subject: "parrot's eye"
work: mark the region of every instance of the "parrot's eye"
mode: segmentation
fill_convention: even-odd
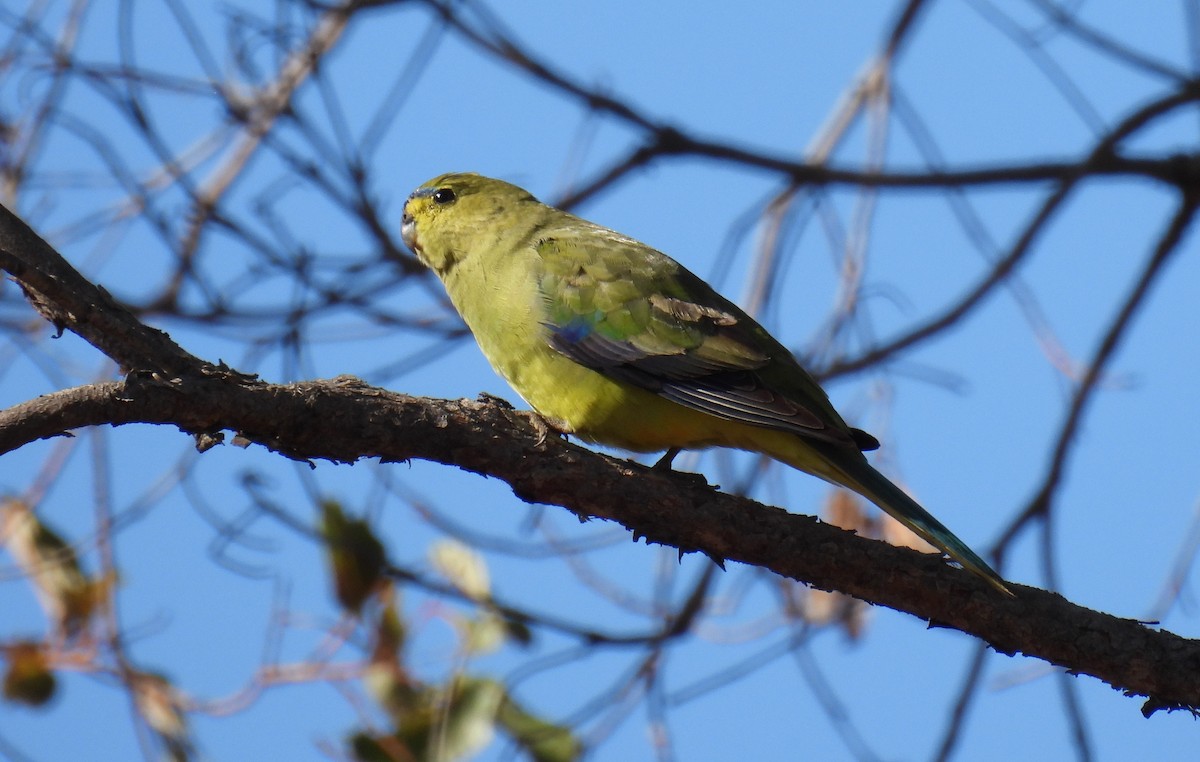
[[[448,188],[441,188],[434,192],[432,196],[433,201],[438,204],[443,205],[451,203],[456,200],[456,195],[452,189]]]

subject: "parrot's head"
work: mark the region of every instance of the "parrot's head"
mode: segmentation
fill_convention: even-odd
[[[496,223],[503,218],[519,218],[520,206],[540,203],[525,190],[506,182],[471,173],[452,173],[439,176],[422,185],[409,196],[404,207],[401,230],[403,241],[422,263],[442,275],[457,262],[477,251],[487,250],[489,243],[487,231],[496,229]]]

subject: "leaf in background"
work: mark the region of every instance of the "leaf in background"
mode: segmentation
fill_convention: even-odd
[[[425,687],[413,692],[411,710],[400,716],[395,734],[389,736],[357,733],[350,737],[350,746],[357,759],[372,762],[379,760],[414,760],[418,762],[454,762],[474,754],[489,744],[494,736],[497,712],[504,698],[504,687],[493,679],[452,678],[448,687]]]
[[[32,508],[22,500],[6,499],[0,506],[0,536],[22,570],[33,582],[40,602],[56,632],[67,638],[74,638],[84,631],[91,617],[108,599],[115,580],[108,575],[98,580],[89,579],[85,574],[72,547],[56,532],[38,519]]]
[[[865,627],[870,608],[861,601],[838,592],[809,589],[804,599],[803,615],[805,620],[816,625],[838,624],[851,640],[857,640]],[[875,536],[876,523],[869,518],[862,509],[862,501],[858,496],[844,489],[833,489],[822,511],[822,521],[869,537]],[[916,537],[895,520],[885,516],[887,521]]]
[[[491,653],[497,650],[502,646],[509,635],[509,629],[505,620],[490,610],[482,613],[477,617],[468,619],[461,623],[461,627],[464,637],[464,648],[473,655]]]
[[[449,581],[465,595],[476,601],[487,601],[490,597],[490,581],[486,564],[480,555],[462,543],[451,540],[443,540],[434,544],[430,551],[430,560],[434,567]]]
[[[407,629],[400,617],[395,595],[390,592],[391,584],[380,595],[387,602],[381,610],[375,623],[369,660],[363,675],[364,684],[372,696],[398,725],[403,714],[414,709],[419,684],[413,680],[404,666],[402,656]]]
[[[38,642],[21,641],[5,648],[8,667],[3,680],[3,695],[8,700],[36,707],[44,706],[54,695],[56,690],[56,679],[54,673],[50,670],[44,649]]]
[[[155,732],[166,749],[167,758],[175,762],[185,762],[193,757],[194,748],[179,692],[167,678],[157,674],[142,672],[130,673],[129,679],[137,709],[148,726]]]
[[[321,502],[322,516],[322,533],[326,542],[328,560],[334,581],[335,595],[340,605],[347,611],[357,615],[365,603],[378,588],[386,561],[386,550],[365,520],[346,517],[338,501],[326,500]]]
[[[574,736],[568,728],[544,720],[528,712],[506,693],[497,715],[497,721],[500,726],[516,743],[524,748],[536,762],[571,762],[580,758],[583,752],[582,742]]]

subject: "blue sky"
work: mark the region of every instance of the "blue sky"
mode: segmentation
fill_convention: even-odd
[[[371,506],[396,561],[427,569],[426,551],[444,533],[412,508],[423,500],[461,525],[533,550],[545,541],[527,528],[534,517],[559,536],[610,541],[582,560],[593,575],[643,601],[679,601],[706,562],[628,541],[622,530],[519,504],[503,484],[432,464],[305,467],[284,462],[260,448],[220,447],[196,457],[189,438],[167,427],[98,431],[77,448],[42,508],[80,542],[95,528],[89,504],[106,479],[118,512],[153,494],[155,507],[118,534],[121,615],[137,658],[204,700],[235,694],[261,660],[271,605],[284,599],[296,618],[282,646],[287,660],[310,655],[337,616],[314,545],[266,519],[250,530],[264,545],[230,548],[228,556],[265,574],[242,577],[213,561],[214,530],[198,506],[229,519],[250,507],[242,475],[263,476],[272,500],[309,519],[312,492],[335,495],[353,509]],[[699,136],[798,158],[879,45],[895,8],[890,5],[767,2],[703,11],[691,3],[560,5],[511,1],[490,6],[519,42],[575,79],[624,99],[649,116]],[[1054,516],[1054,560],[1064,596],[1130,619],[1148,616],[1197,512],[1200,447],[1190,425],[1200,417],[1194,309],[1200,301],[1200,267],[1192,235],[1135,322],[1080,430]],[[995,294],[960,327],[906,353],[884,371],[842,378],[828,388],[839,408],[886,443],[877,461],[973,547],[984,551],[1037,488],[1070,392],[1011,291]],[[859,642],[819,628],[767,666],[672,709],[668,729],[677,759],[920,759],[932,756],[973,652],[972,640],[893,612],[875,609]],[[1165,92],[1167,85],[1050,30],[1037,38],[1095,113],[1083,117],[974,2],[932,4],[899,60],[894,91],[921,119],[951,167],[1079,158],[1103,127]],[[496,62],[451,33],[442,38],[369,162],[370,187],[395,229],[406,194],[433,175],[461,169],[507,178],[550,202],[602,170],[641,139],[628,125],[583,113],[578,104]],[[1089,182],[1054,219],[1018,276],[1071,362],[1084,362],[1174,208],[1170,193],[1143,180]],[[725,245],[735,222],[783,186],[778,176],[703,159],[662,159],[574,210],[667,252],[735,299],[745,295],[759,227]],[[388,366],[430,344],[430,338],[382,328],[351,313],[332,313],[310,327],[317,340],[298,367],[247,342],[266,326],[216,333],[201,323],[163,325],[190,352],[280,381],[353,373],[405,393],[455,398],[487,392],[519,402],[469,342],[403,374]],[[847,353],[896,336],[941,310],[986,271],[987,264],[935,192],[883,193],[870,227],[863,319]],[[992,655],[959,748],[958,759],[1069,758],[1074,753],[1058,682],[1043,662]],[[357,722],[354,708],[334,686],[319,684],[271,690],[247,710],[225,717],[192,716],[201,751],[213,759],[315,759]],[[297,103],[335,144],[336,123],[319,115],[335,97],[350,134],[360,137],[432,19],[414,5],[365,15],[352,26],[326,70],[330,91],[306,88]],[[145,226],[112,224],[115,235],[67,236],[69,224],[120,200],[120,190],[101,184],[25,195],[18,209],[87,274],[131,301],[157,286],[169,263]],[[126,703],[105,679],[70,674],[55,707],[44,713],[5,708],[0,737],[35,759],[132,758],[138,753]],[[697,681],[794,635],[777,624],[779,587],[770,575],[733,565],[716,583],[714,607],[740,599],[734,611],[716,613],[663,664],[669,693],[685,691]],[[263,231],[251,209],[265,197],[300,248],[327,264],[379,260],[370,238],[318,192],[285,178],[278,160],[267,154],[227,203]],[[766,322],[788,346],[815,352],[835,302],[840,248],[819,219],[796,233]],[[1142,719],[1138,704],[1090,677],[1075,680],[1097,759],[1180,758],[1195,747],[1195,720],[1180,714]],[[608,630],[635,629],[646,620],[601,598],[561,563],[486,552],[496,594]],[[1188,71],[1184,14],[1175,4],[1081,3],[1084,20],[1146,53]],[[546,716],[567,717],[630,665],[629,654],[608,653],[524,680],[518,694]],[[16,354],[0,382],[0,405],[62,387],[33,357],[66,361],[72,384],[112,372],[84,342],[70,336]],[[404,603],[414,625],[413,665],[432,681],[452,668],[456,653],[453,608],[413,593]],[[168,13],[138,5],[133,21],[139,64],[195,78],[197,69]],[[1049,188],[1028,186],[971,192],[987,232],[1002,252],[1013,242]],[[376,266],[348,287],[377,282],[380,309],[454,324],[435,288],[387,286],[394,273]],[[161,97],[151,116],[181,150],[221,123],[210,102]],[[755,497],[806,514],[820,509],[828,490],[811,478],[779,471],[756,488]],[[594,754],[600,760],[653,758],[644,704],[637,704]],[[71,102],[112,133],[129,161],[146,171],[155,164],[101,100],[77,83]],[[246,251],[219,234],[206,240],[199,266],[219,282],[236,283],[252,269]],[[2,574],[3,636],[40,631],[41,616],[27,587]],[[534,654],[510,647],[475,660],[473,670],[502,677],[569,644],[560,636],[541,634]],[[0,463],[0,491],[22,492],[59,445],[39,442]],[[97,6],[88,17],[81,48],[91,61],[112,61],[116,26],[111,7]],[[1195,149],[1195,121],[1173,118],[1132,144],[1145,152]],[[1039,535],[1029,531],[1016,545],[1004,573],[1017,582],[1043,586]],[[42,160],[44,170],[99,172],[95,153],[63,134]],[[222,20],[232,4],[189,6],[220,62],[226,58]],[[238,306],[285,304],[295,296],[285,283],[253,277]],[[887,144],[887,167],[919,168],[914,142],[893,121]],[[1162,624],[1185,637],[1198,634],[1193,586]],[[696,464],[713,482],[733,483],[742,460],[709,453]],[[860,125],[834,155],[840,165],[861,166],[868,136]],[[826,195],[830,218],[847,227],[857,196],[842,188]],[[186,483],[155,494],[155,485],[182,462],[194,469]],[[162,211],[181,225],[182,198],[163,194]],[[1032,3],[1011,6],[1019,22],[1038,26]],[[6,114],[19,110],[23,94],[0,93]],[[497,743],[481,759],[507,759]],[[279,140],[304,147],[286,127]]]

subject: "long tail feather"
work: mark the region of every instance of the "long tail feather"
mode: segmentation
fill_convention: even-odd
[[[939,521],[902,490],[869,464],[865,459],[840,458],[830,463],[846,477],[845,485],[866,497],[921,537],[985,580],[996,589],[1009,596],[1014,596],[1001,576]]]

